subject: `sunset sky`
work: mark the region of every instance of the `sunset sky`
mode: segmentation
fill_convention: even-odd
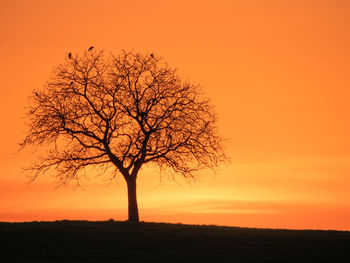
[[[274,228],[350,230],[350,16],[350,1],[344,0],[233,0],[105,1],[32,0],[28,1],[0,0],[0,68],[1,72],[0,121],[0,221],[23,221],[69,219],[108,220],[123,220],[127,219],[127,203],[126,186],[122,178],[109,183],[108,176],[97,177],[92,173],[89,180],[83,180],[84,191],[71,186],[55,189],[55,179],[49,176],[43,177],[28,186],[28,178],[20,168],[35,160],[35,153],[29,149],[16,153],[25,129],[24,113],[27,100],[33,89],[40,89],[48,79],[54,66],[62,63],[69,52],[80,53],[92,45],[98,49],[117,54],[123,49],[154,53],[161,56],[186,79],[199,84],[215,108],[219,118],[219,128],[223,136],[229,139],[226,151],[231,160],[215,175],[206,170],[196,183],[188,184],[179,177],[176,182],[166,178],[160,178],[157,169],[143,169],[138,179],[138,198],[141,220],[148,221]]]

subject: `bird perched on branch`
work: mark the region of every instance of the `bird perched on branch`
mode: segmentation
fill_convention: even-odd
[[[35,94],[38,98],[39,96],[39,95],[36,91]]]
[[[93,51],[91,50],[95,47],[91,46],[88,50],[89,51]]]
[[[152,52],[150,55],[153,59],[154,57],[153,53]]]
[[[69,52],[68,57],[70,60],[72,57],[72,56],[71,52]]]

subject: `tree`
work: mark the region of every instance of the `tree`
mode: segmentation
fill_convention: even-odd
[[[44,88],[33,91],[27,112],[28,128],[21,147],[43,145],[47,151],[29,168],[34,171],[32,180],[49,171],[53,171],[60,185],[74,181],[78,184],[87,167],[103,168],[107,171],[113,169],[114,176],[121,175],[126,181],[128,192],[128,221],[139,221],[136,191],[136,180],[140,170],[145,165],[157,165],[161,171],[168,170],[180,174],[186,178],[195,178],[203,167],[214,169],[226,159],[223,150],[223,141],[217,130],[217,117],[208,100],[204,98],[199,86],[183,80],[178,75],[177,70],[170,68],[162,58],[154,55],[123,51],[118,56],[106,55],[101,51],[89,50],[80,55],[70,55],[63,64],[57,65]]]

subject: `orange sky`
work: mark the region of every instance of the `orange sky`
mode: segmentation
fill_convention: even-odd
[[[188,185],[180,179],[175,183],[165,178],[160,181],[156,170],[144,169],[138,180],[138,196],[141,220],[274,228],[350,229],[350,104],[350,48],[350,2],[346,0],[275,0],[207,1],[203,0],[143,1],[30,1],[2,0],[0,4],[0,56],[1,84],[0,109],[1,126],[0,133],[0,221],[47,220],[64,219],[123,220],[127,218],[126,188],[122,179],[110,184],[103,178],[95,178],[92,172],[91,180],[84,182],[85,191],[68,187],[55,190],[54,178],[44,177],[28,187],[27,180],[20,168],[35,158],[29,150],[15,154],[23,134],[25,121],[22,117],[26,100],[32,89],[42,87],[53,67],[63,61],[68,52],[80,52],[90,46],[117,53],[122,49],[153,52],[162,56],[184,76],[195,83],[199,83],[216,108],[222,134],[230,139],[227,150],[232,162],[223,168],[215,177],[206,171],[196,184]]]

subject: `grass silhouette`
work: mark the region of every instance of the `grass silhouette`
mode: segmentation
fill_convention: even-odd
[[[65,220],[50,222],[34,222],[14,223],[0,222],[0,245],[1,249],[0,262],[95,262],[350,262],[350,232],[344,231],[298,230],[281,230],[189,225],[158,223],[138,223],[118,222],[113,220],[105,221],[72,221]]]

